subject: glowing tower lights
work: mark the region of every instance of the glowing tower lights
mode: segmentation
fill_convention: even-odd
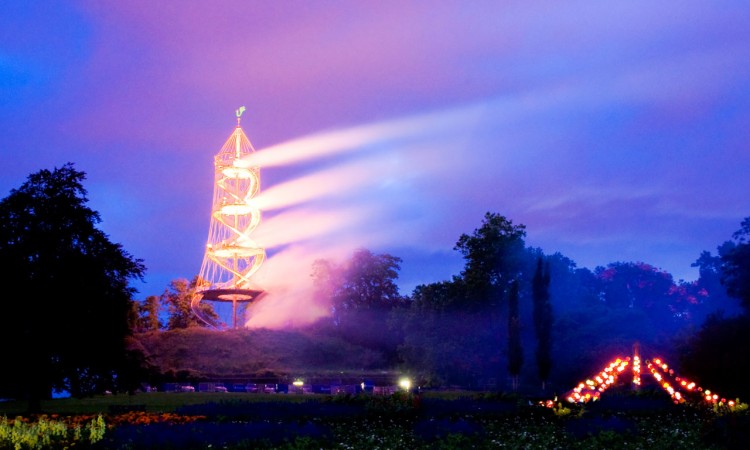
[[[215,172],[214,192],[207,245],[199,274],[196,292],[191,301],[191,308],[198,318],[210,326],[220,327],[202,311],[201,301],[232,302],[232,327],[237,328],[237,303],[250,303],[263,295],[263,291],[252,288],[250,278],[259,268],[265,259],[265,250],[259,246],[249,237],[260,221],[260,211],[254,203],[252,198],[258,193],[260,186],[260,178],[259,167],[249,167],[241,160],[256,151],[240,126],[241,115],[245,110],[244,106],[236,110],[237,126],[214,158]]]

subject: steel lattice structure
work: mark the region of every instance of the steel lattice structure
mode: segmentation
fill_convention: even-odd
[[[251,289],[250,278],[259,268],[265,259],[266,251],[251,239],[250,235],[260,222],[261,216],[260,210],[253,204],[253,198],[260,190],[260,171],[258,167],[248,167],[243,158],[256,151],[240,126],[240,118],[246,108],[242,107],[236,111],[237,125],[232,134],[226,141],[214,158],[215,174],[214,191],[208,239],[195,293],[191,302],[191,307],[196,316],[209,325],[217,327],[202,311],[201,301],[232,302],[233,327],[237,328],[237,303],[250,303],[263,294],[263,290]]]

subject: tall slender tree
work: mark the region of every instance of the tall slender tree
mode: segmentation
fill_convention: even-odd
[[[549,377],[552,365],[551,356],[551,341],[552,313],[550,301],[549,289],[550,283],[549,264],[544,262],[542,257],[538,257],[537,266],[532,282],[533,310],[533,316],[534,324],[537,340],[536,357],[538,372],[542,385],[542,390],[546,390],[546,383]]]
[[[158,331],[162,328],[162,324],[159,315],[161,308],[160,296],[150,295],[143,302],[139,302],[137,306],[138,317],[136,323],[136,331],[139,332]]]
[[[521,324],[519,310],[519,283],[515,279],[511,284],[509,291],[508,326],[508,370],[512,380],[512,387],[513,391],[517,390],[519,386],[519,377],[523,364],[523,352],[521,340]]]

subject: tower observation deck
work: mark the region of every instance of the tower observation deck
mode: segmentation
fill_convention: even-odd
[[[264,291],[253,288],[250,279],[265,260],[266,252],[251,239],[250,235],[260,222],[261,217],[260,210],[254,205],[253,198],[260,190],[260,167],[248,167],[243,158],[256,151],[240,126],[241,116],[245,109],[244,105],[236,111],[237,125],[234,130],[214,158],[214,191],[207,244],[199,275],[195,293],[191,300],[191,309],[197,317],[211,327],[220,328],[222,324],[218,323],[206,314],[202,307],[201,302],[227,302],[232,304],[232,327],[237,328],[237,305],[250,303],[263,295]]]

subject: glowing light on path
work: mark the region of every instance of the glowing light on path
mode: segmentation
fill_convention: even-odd
[[[565,396],[567,401],[573,403],[584,403],[593,400],[597,400],[603,392],[617,380],[619,374],[623,372],[629,363],[629,358],[623,359],[618,357],[606,366],[597,374],[592,377],[594,379],[587,379],[580,383]]]
[[[683,377],[676,376],[674,370],[669,368],[669,365],[660,358],[645,361],[646,367],[655,381],[663,390],[669,394],[675,404],[687,402],[687,396],[697,393],[700,400],[706,403],[734,408],[738,401],[728,400],[717,393],[709,390],[705,390],[692,381]],[[631,358],[622,359],[617,357],[599,373],[590,378],[583,381],[565,395],[565,399],[571,403],[583,403],[599,399],[601,393],[616,382],[618,375],[622,373]],[[633,357],[632,373],[633,377],[633,384],[636,388],[641,385],[640,370],[640,356],[636,353]],[[539,402],[540,405],[552,408],[555,403],[550,400]],[[688,392],[687,393],[680,391],[680,387]]]
[[[642,385],[641,384],[641,369],[640,358],[638,355],[634,355],[633,360],[633,385],[638,386]]]

